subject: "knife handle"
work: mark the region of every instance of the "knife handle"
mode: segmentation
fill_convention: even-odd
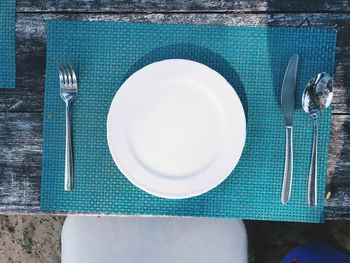
[[[292,180],[293,168],[293,139],[292,141],[293,127],[291,126],[286,126],[286,148],[285,161],[285,165],[283,183],[281,196],[281,200],[282,204],[287,204],[288,201],[290,197],[291,191]]]

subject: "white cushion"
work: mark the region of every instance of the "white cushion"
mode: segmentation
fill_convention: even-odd
[[[162,217],[122,217],[68,216],[64,224],[62,232],[62,263],[113,263],[117,262],[130,263],[176,263],[180,262],[191,263],[247,263],[247,238],[245,228],[242,220],[230,219],[186,218]]]

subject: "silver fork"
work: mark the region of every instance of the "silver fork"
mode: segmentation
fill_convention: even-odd
[[[73,163],[72,140],[70,113],[71,107],[78,93],[78,84],[76,75],[71,64],[69,63],[59,63],[59,69],[60,91],[61,98],[62,98],[66,105],[66,138],[65,161],[65,176],[64,191],[72,191],[73,187]]]

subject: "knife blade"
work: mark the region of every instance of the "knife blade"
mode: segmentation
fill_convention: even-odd
[[[296,84],[297,72],[299,58],[299,54],[294,54],[291,58],[289,62],[284,76],[281,93],[281,105],[282,113],[284,118],[286,130],[286,144],[285,165],[281,198],[281,202],[286,205],[289,200],[291,193],[292,180],[293,174],[293,117],[295,105]]]

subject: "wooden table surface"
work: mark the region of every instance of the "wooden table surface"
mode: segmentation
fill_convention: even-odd
[[[127,0],[17,0],[16,37],[17,88],[12,90],[0,89],[0,213],[39,213],[40,187],[42,152],[43,105],[45,72],[45,21],[52,19],[79,19],[101,21],[124,21],[158,23],[204,24],[266,26],[298,26],[306,19],[311,26],[334,28],[338,30],[336,60],[334,96],[331,137],[328,161],[328,183],[327,188],[332,194],[325,203],[326,219],[350,219],[350,0],[306,1],[301,0],[285,1],[271,0],[267,1],[253,0],[234,1],[230,0],[194,0],[190,1],[176,0],[151,0],[145,1]]]

